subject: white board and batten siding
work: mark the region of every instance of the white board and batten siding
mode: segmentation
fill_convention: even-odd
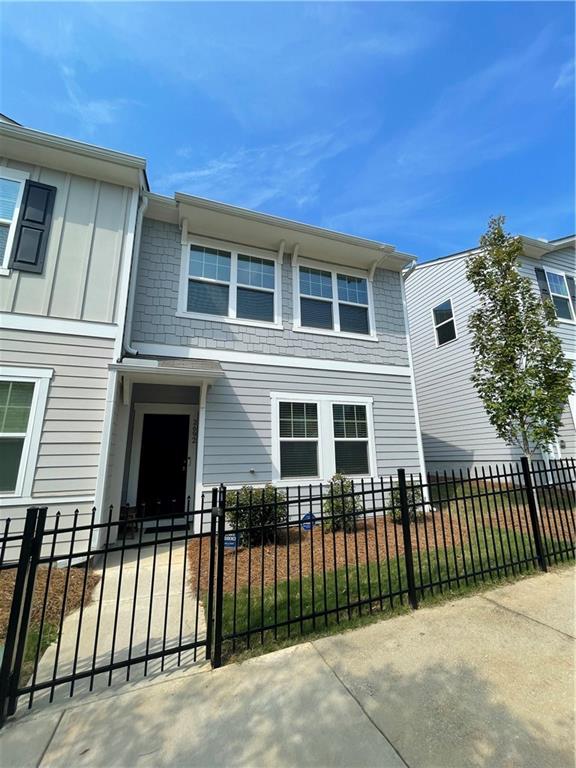
[[[109,366],[117,356],[125,312],[127,287],[138,196],[138,190],[54,169],[14,161],[0,155],[0,165],[26,172],[31,180],[57,187],[43,273],[37,274],[14,270],[0,272],[0,363],[3,375],[9,377],[11,367],[52,369],[54,373],[49,383],[47,404],[42,423],[39,451],[30,494],[25,497],[0,496],[0,521],[10,517],[15,531],[22,527],[28,505],[48,506],[50,517],[58,511],[69,523],[78,508],[85,523],[95,502],[103,442]]]
[[[0,311],[20,315],[37,315],[55,318],[114,324],[125,311],[121,295],[123,260],[131,257],[124,247],[125,238],[130,230],[135,191],[128,188],[47,168],[28,165],[0,157],[0,164],[29,174],[29,179],[53,186],[57,189],[44,269],[41,275],[17,271],[0,275]]]
[[[400,374],[353,373],[334,370],[314,370],[312,361],[310,367],[301,368],[221,362],[226,375],[210,386],[207,394],[203,467],[203,490],[207,491],[223,482],[235,488],[244,484],[259,486],[272,481],[272,417],[271,392],[281,392],[294,394],[333,395],[335,400],[343,396],[373,398],[373,423],[378,476],[394,474],[398,467],[405,467],[408,472],[420,472],[416,423],[409,376]]]
[[[477,305],[478,299],[465,274],[466,258],[451,258],[420,267],[407,279],[406,291],[415,380],[425,460],[428,471],[471,469],[519,460],[520,451],[505,444],[496,434],[470,379],[474,362],[468,325],[469,315]],[[458,338],[442,346],[437,346],[432,309],[447,300],[451,300]],[[561,452],[563,456],[574,455],[574,425],[567,407],[560,437],[567,447]],[[534,267],[543,266],[542,262],[525,259],[521,271],[531,277],[537,290]],[[564,328],[560,323],[557,331],[563,340]]]

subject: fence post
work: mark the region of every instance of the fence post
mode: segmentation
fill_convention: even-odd
[[[226,505],[226,487],[222,484],[219,489],[217,519],[218,524],[217,529],[217,548],[215,599],[214,636],[214,651],[212,659],[212,664],[213,668],[217,668],[221,666],[222,660],[222,634],[223,612],[223,589],[224,567],[224,558],[225,516],[224,512]]]
[[[212,488],[210,530],[209,557],[209,573],[207,603],[206,628],[206,659],[211,661],[212,655],[213,620],[214,610],[214,586],[215,566],[216,544],[216,536],[218,509],[218,488]]]
[[[21,547],[14,585],[13,596],[5,642],[4,652],[0,669],[0,727],[4,724],[6,717],[14,713],[16,705],[16,695],[21,669],[31,606],[36,566],[34,555],[38,550],[36,535],[40,510],[38,507],[29,507],[27,511]],[[43,508],[42,529],[39,538],[41,544],[46,508]]]
[[[521,462],[524,479],[524,483],[528,504],[537,558],[540,568],[546,573],[548,569],[547,566],[546,555],[542,537],[537,500],[532,481],[529,459],[525,456],[521,456]]]
[[[403,533],[404,551],[407,580],[409,603],[413,609],[417,609],[418,603],[416,590],[412,549],[410,529],[410,518],[407,493],[405,471],[402,467],[397,470],[399,493],[400,497],[401,517]]]

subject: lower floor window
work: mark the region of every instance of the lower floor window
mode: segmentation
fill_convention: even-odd
[[[49,381],[53,373],[52,369],[12,368],[6,365],[0,377],[0,495],[7,495],[15,497],[30,495],[39,445],[41,428],[48,393]]]
[[[366,405],[353,405],[333,404],[333,414],[335,446],[335,468],[337,473],[345,475],[364,475],[369,474],[368,439],[368,433]]]
[[[365,476],[374,474],[373,449],[371,398],[360,398],[356,401],[343,402],[325,395],[293,396],[272,393],[274,426],[276,435],[273,449],[274,479],[279,480],[317,479],[328,480],[336,473],[348,476]]]
[[[27,432],[34,389],[34,383],[29,382],[7,381],[0,381],[0,492],[14,492],[16,488],[25,440]]]

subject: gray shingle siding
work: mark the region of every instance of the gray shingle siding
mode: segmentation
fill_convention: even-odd
[[[353,360],[358,362],[406,366],[408,362],[399,273],[381,269],[376,271],[373,288],[378,342],[293,332],[292,327],[292,271],[289,254],[285,256],[282,271],[282,311],[283,329],[253,327],[200,319],[176,317],[182,248],[180,242],[180,230],[175,225],[145,218],[143,225],[136,289],[133,329],[133,341],[141,342],[226,349],[243,352],[268,353],[337,360]]]

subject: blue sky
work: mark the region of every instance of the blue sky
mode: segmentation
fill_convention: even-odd
[[[165,194],[182,191],[388,242],[425,260],[475,245],[491,214],[505,213],[510,231],[551,239],[574,232],[574,7],[571,3],[507,2],[393,3],[173,3],[2,4],[1,111],[28,126],[145,156],[152,190]]]

